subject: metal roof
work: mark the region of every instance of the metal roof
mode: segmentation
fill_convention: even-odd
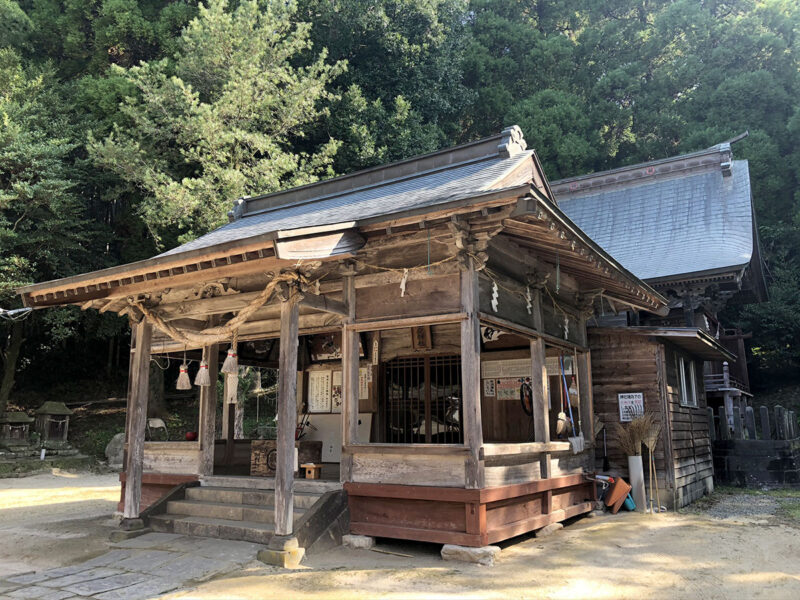
[[[722,345],[719,341],[706,331],[698,328],[676,327],[632,326],[625,327],[592,327],[588,329],[589,334],[615,334],[648,336],[666,340],[676,346],[697,357],[707,361],[717,361],[721,360],[736,361],[736,355]]]
[[[659,161],[551,184],[561,209],[586,233],[630,271],[641,279],[650,280],[699,273],[742,269],[750,263],[754,253],[754,222],[748,165],[747,160],[725,161],[726,156],[718,146],[706,151],[675,158],[684,161],[679,169],[674,165],[656,169],[666,161]],[[697,159],[715,154],[720,158],[713,164]],[[635,175],[627,177],[617,175],[624,171]]]
[[[489,190],[509,172],[531,158],[533,151],[525,150],[505,159],[497,154],[402,177],[336,193],[312,197],[286,205],[281,205],[245,215],[203,236],[160,255],[167,256],[279,231],[356,221],[361,222],[374,217],[389,217],[393,214],[437,205],[472,197]]]

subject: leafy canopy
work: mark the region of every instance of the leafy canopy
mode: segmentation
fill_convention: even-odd
[[[137,91],[119,107],[124,118],[104,140],[90,140],[89,151],[99,166],[109,169],[145,192],[139,211],[152,237],[159,242],[171,242],[176,227],[180,234],[177,241],[189,240],[221,224],[232,199],[304,184],[331,173],[330,165],[339,143],[329,139],[313,153],[293,151],[292,143],[326,111],[320,104],[331,97],[325,86],[345,68],[343,63],[328,64],[324,50],[302,65],[296,64],[300,55],[311,50],[308,24],[292,22],[295,5],[277,0],[246,0],[229,12],[226,0],[211,0],[181,34],[172,57],[128,68],[113,67],[111,72],[123,76]]]

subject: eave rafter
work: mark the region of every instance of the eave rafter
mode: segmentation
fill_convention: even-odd
[[[648,290],[637,279],[614,264],[602,253],[593,248],[570,227],[563,223],[545,203],[530,199],[525,211],[506,219],[503,223],[505,233],[520,244],[533,249],[537,257],[553,264],[557,263],[563,268],[579,277],[583,285],[589,288],[604,288],[603,295],[628,306],[653,312],[662,312],[666,300],[654,290]],[[532,240],[546,240],[546,243],[536,243]]]

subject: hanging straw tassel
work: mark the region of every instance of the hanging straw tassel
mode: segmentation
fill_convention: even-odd
[[[186,358],[186,351],[184,350],[183,362],[180,367],[178,379],[176,383],[176,390],[191,390],[191,382],[188,373],[188,364]]]
[[[188,364],[184,363],[180,367],[180,373],[176,385],[176,390],[191,390],[191,383],[188,372]]]
[[[238,374],[238,358],[237,354],[238,338],[238,332],[234,332],[232,342],[224,362],[221,369],[221,373],[232,374]]]
[[[211,381],[209,371],[209,367],[207,361],[200,361],[200,366],[194,382],[196,386],[206,387],[211,385]]]

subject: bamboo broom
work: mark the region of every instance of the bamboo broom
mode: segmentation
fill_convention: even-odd
[[[650,508],[651,514],[654,514],[653,507],[653,494],[654,472],[655,474],[655,480],[657,507],[660,513],[660,498],[658,492],[657,475],[657,471],[655,467],[654,452],[662,426],[652,417],[650,425],[642,440],[644,444],[648,449],[649,457],[650,485]]]

